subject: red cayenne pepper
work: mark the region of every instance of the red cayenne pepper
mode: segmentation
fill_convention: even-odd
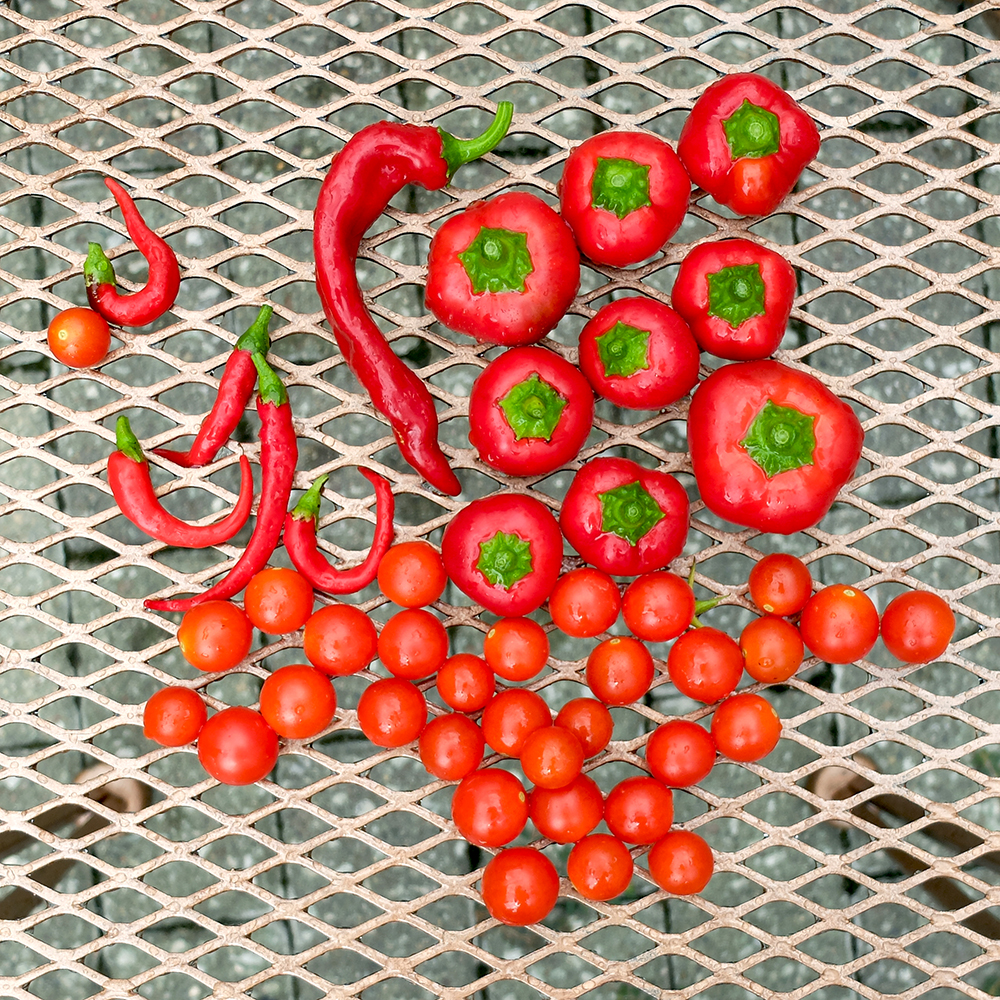
[[[332,566],[318,550],[316,533],[321,490],[328,477],[324,475],[319,477],[285,518],[283,539],[286,550],[296,568],[314,588],[328,594],[344,594],[355,593],[374,581],[377,575],[379,563],[391,544],[394,531],[393,521],[395,504],[389,480],[365,468],[359,468],[360,473],[375,487],[377,519],[374,537],[367,557],[358,566],[347,569]]]
[[[194,548],[211,546],[227,541],[241,529],[249,517],[253,499],[253,480],[249,459],[240,455],[241,485],[239,497],[231,512],[221,520],[207,525],[190,524],[176,517],[163,508],[153,488],[148,463],[125,415],[118,417],[116,428],[117,449],[108,459],[108,480],[113,494],[124,516],[148,535],[172,546]]]
[[[269,346],[268,325],[274,309],[266,304],[260,310],[252,325],[237,341],[224,369],[215,402],[188,451],[184,452],[167,449],[156,449],[154,453],[184,467],[200,467],[213,461],[219,451],[231,437],[243,416],[256,384],[257,370],[252,359],[254,352],[266,357]]]
[[[104,178],[122,213],[129,235],[149,264],[148,282],[133,294],[123,295],[118,291],[113,267],[100,244],[91,241],[84,267],[85,284],[89,303],[107,322],[124,327],[135,327],[152,323],[172,307],[179,289],[180,274],[177,258],[168,244],[148,227],[128,193],[113,178]]]
[[[500,102],[493,124],[477,139],[459,140],[439,128],[382,122],[363,128],[336,154],[319,193],[314,219],[314,248],[317,289],[330,326],[349,367],[369,393],[376,409],[388,419],[404,459],[432,485],[447,495],[457,495],[462,488],[437,440],[438,419],[433,399],[423,380],[402,362],[372,318],[357,279],[356,262],[362,236],[383,212],[392,197],[404,186],[414,182],[432,191],[446,186],[459,166],[490,151],[506,133],[512,119],[512,104]]]
[[[279,540],[289,501],[297,458],[297,443],[287,393],[279,377],[260,354],[253,354],[253,360],[258,372],[259,386],[257,406],[260,423],[262,485],[255,526],[246,548],[235,564],[221,580],[203,593],[185,599],[145,600],[145,606],[151,610],[184,612],[205,601],[228,599],[243,589],[252,577],[267,564]]]

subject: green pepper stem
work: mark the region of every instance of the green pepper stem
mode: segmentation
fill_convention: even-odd
[[[113,267],[100,244],[91,241],[88,245],[88,254],[84,264],[85,285],[89,287],[95,285],[116,285],[116,279]]]
[[[470,139],[460,139],[441,129],[438,130],[442,141],[442,157],[447,163],[449,180],[460,166],[480,157],[494,148],[506,134],[511,124],[514,110],[512,102],[502,101],[497,104],[495,116],[489,127],[478,136]]]
[[[120,415],[116,424],[116,443],[117,449],[130,459],[138,463],[146,462],[140,443],[131,428],[129,420],[125,415]]]
[[[298,502],[292,511],[292,517],[296,520],[317,520],[322,489],[328,478],[328,474],[323,474],[316,479]]]
[[[264,355],[254,351],[251,356],[258,373],[258,393],[261,401],[278,407],[288,402],[287,392],[280,378],[267,362]]]
[[[265,304],[260,309],[255,319],[249,328],[240,336],[235,345],[235,349],[259,354],[266,356],[270,343],[268,328],[273,312],[273,307]]]

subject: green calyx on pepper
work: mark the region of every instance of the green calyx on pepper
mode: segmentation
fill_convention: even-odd
[[[480,555],[475,567],[495,586],[500,586],[508,590],[532,571],[533,566],[530,543],[517,535],[498,531],[485,542],[480,543]]]
[[[770,479],[781,473],[813,464],[816,445],[814,430],[815,417],[789,406],[781,406],[768,399],[751,424],[740,445]]]
[[[604,369],[605,376],[614,376],[629,377],[638,371],[648,369],[650,365],[648,357],[649,331],[618,321],[603,334],[595,338],[600,359]]]
[[[709,295],[708,315],[721,318],[735,329],[748,319],[766,313],[765,298],[766,290],[759,263],[726,267],[707,276]]]
[[[746,98],[738,109],[722,123],[733,160],[745,157],[760,158],[777,153],[780,147],[780,124],[778,116],[763,107],[753,104]]]
[[[513,386],[499,402],[507,421],[517,440],[532,438],[550,439],[568,402],[552,385],[540,378],[539,373],[532,373],[529,377]]]
[[[633,546],[645,535],[666,515],[653,497],[639,482],[635,481],[598,494],[602,510],[602,531],[613,533],[625,539]]]
[[[598,157],[591,184],[592,207],[613,212],[620,220],[640,208],[651,205],[649,190],[649,166],[626,158],[612,158]]]
[[[125,415],[120,415],[116,424],[116,449],[134,462],[141,463],[146,461],[140,443],[131,428],[129,420]]]
[[[470,280],[474,294],[512,292],[525,292],[525,278],[535,269],[527,245],[527,233],[498,228],[489,228],[484,226],[465,250],[458,255]]]

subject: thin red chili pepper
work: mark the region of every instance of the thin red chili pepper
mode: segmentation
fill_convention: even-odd
[[[228,599],[243,589],[252,577],[266,565],[279,540],[289,501],[298,453],[296,437],[287,393],[279,377],[260,354],[253,354],[253,360],[258,372],[259,387],[257,405],[260,422],[262,485],[255,526],[244,552],[225,576],[205,592],[184,599],[146,600],[144,605],[151,610],[184,612],[208,600]]]
[[[176,256],[168,244],[148,227],[128,193],[113,178],[105,178],[105,183],[113,195],[122,213],[129,235],[149,264],[148,282],[135,293],[124,295],[118,291],[113,266],[99,243],[91,242],[84,266],[86,289],[90,306],[108,322],[122,327],[135,327],[152,323],[173,306],[179,289],[180,273]]]
[[[360,473],[373,484],[376,494],[376,527],[371,547],[365,560],[356,567],[345,569],[332,566],[323,554],[318,551],[316,535],[321,489],[328,477],[324,475],[318,478],[286,517],[283,536],[285,548],[297,570],[309,581],[313,588],[329,594],[344,594],[355,593],[371,583],[376,578],[379,564],[391,544],[394,532],[393,520],[395,504],[389,481],[380,475],[364,468],[359,468]]]
[[[173,546],[195,548],[219,544],[231,538],[243,527],[249,516],[254,495],[252,473],[249,461],[245,456],[240,455],[241,485],[239,497],[231,512],[221,520],[207,525],[191,524],[176,517],[163,508],[153,488],[148,463],[126,416],[118,417],[116,428],[117,449],[108,459],[108,480],[115,498],[124,516],[150,536]]]
[[[252,359],[254,352],[266,356],[269,346],[268,325],[274,309],[266,304],[260,310],[252,325],[237,341],[224,369],[215,402],[188,451],[184,452],[167,449],[155,449],[154,453],[184,467],[197,467],[210,463],[232,435],[243,416],[254,390],[257,378],[257,370]]]
[[[361,239],[400,189],[412,182],[434,191],[445,186],[459,166],[490,151],[508,131],[513,109],[509,102],[500,102],[493,124],[477,139],[460,140],[438,128],[383,122],[363,128],[336,154],[319,193],[314,219],[314,248],[317,288],[327,317],[344,358],[371,397],[374,407],[388,419],[404,459],[432,485],[447,495],[457,495],[462,488],[437,440],[438,419],[433,399],[423,380],[401,361],[369,313],[357,278],[356,265]]]

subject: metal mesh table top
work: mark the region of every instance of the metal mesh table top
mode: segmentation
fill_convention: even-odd
[[[980,997],[1000,994],[996,776],[1000,773],[997,354],[1000,157],[1000,15],[994,3],[705,0],[654,4],[241,0],[9,0],[0,10],[0,672],[0,999],[235,997],[499,998],[790,997]],[[543,924],[514,930],[489,919],[475,889],[488,855],[463,842],[449,819],[450,784],[428,778],[414,750],[378,751],[357,731],[356,698],[381,667],[339,681],[336,723],[316,740],[286,744],[270,779],[243,789],[210,780],[190,749],[161,749],[141,735],[144,700],[165,683],[197,687],[214,707],[255,703],[262,679],[278,665],[302,661],[301,636],[258,636],[248,662],[228,675],[200,675],[178,654],[175,616],[145,612],[146,595],[190,592],[216,577],[248,537],[207,551],[169,549],[138,532],[117,511],[104,473],[118,415],[127,414],[146,448],[191,440],[211,402],[231,346],[265,301],[274,305],[272,361],[288,384],[300,446],[296,491],[328,472],[320,537],[330,558],[356,560],[372,538],[375,504],[359,464],[388,475],[397,494],[397,537],[435,540],[463,503],[501,488],[530,493],[557,510],[576,466],[593,455],[618,454],[676,473],[692,495],[694,523],[678,571],[695,567],[698,596],[724,596],[705,621],[734,634],[754,615],[745,580],[759,554],[784,548],[805,558],[817,583],[856,583],[882,607],[904,587],[934,588],[957,610],[957,639],[938,663],[901,668],[880,644],[863,662],[834,667],[811,658],[788,684],[761,689],[785,721],[780,746],[759,765],[719,764],[704,784],[676,794],[677,821],[712,843],[717,873],[701,896],[672,898],[645,878],[642,851],[629,892],[611,903],[587,903],[568,887]],[[686,402],[659,412],[624,412],[603,401],[581,460],[550,476],[500,481],[468,445],[467,397],[474,377],[496,353],[438,325],[422,305],[427,242],[441,222],[473,201],[516,187],[553,200],[567,150],[605,127],[644,128],[672,141],[706,84],[733,70],[762,72],[808,107],[824,138],[819,156],[773,217],[747,221],[697,193],[681,231],[654,260],[624,271],[585,264],[581,294],[547,343],[573,361],[578,331],[603,303],[639,289],[667,301],[680,259],[699,239],[744,234],[783,253],[797,269],[798,294],[779,359],[815,371],[863,419],[867,445],[856,477],[818,527],[786,538],[727,525],[699,503],[685,443]],[[407,187],[365,239],[358,271],[378,322],[437,398],[444,446],[465,488],[456,500],[433,493],[409,468],[331,339],[313,284],[312,211],[331,156],[360,127],[381,119],[437,124],[461,136],[480,132],[500,99],[517,109],[509,137],[440,193]],[[176,307],[151,327],[117,333],[110,356],[95,370],[71,371],[50,359],[44,331],[57,310],[85,302],[81,266],[90,240],[103,242],[127,288],[142,285],[146,270],[101,179],[117,177],[178,254],[184,275]],[[666,717],[708,714],[674,690],[663,669],[666,646],[654,643],[658,677],[644,703],[615,711],[615,740],[587,769],[603,788],[644,769],[645,735]],[[203,471],[154,466],[170,509],[203,518],[233,502],[239,479],[235,452]],[[555,707],[583,691],[582,666],[593,642],[551,634],[553,659],[532,685]],[[478,651],[490,620],[450,586],[437,606],[456,650]],[[373,586],[350,599],[383,622],[393,609]],[[518,843],[539,843],[564,874],[567,849],[540,840],[530,826]],[[254,413],[240,427],[243,451],[259,462]]]

